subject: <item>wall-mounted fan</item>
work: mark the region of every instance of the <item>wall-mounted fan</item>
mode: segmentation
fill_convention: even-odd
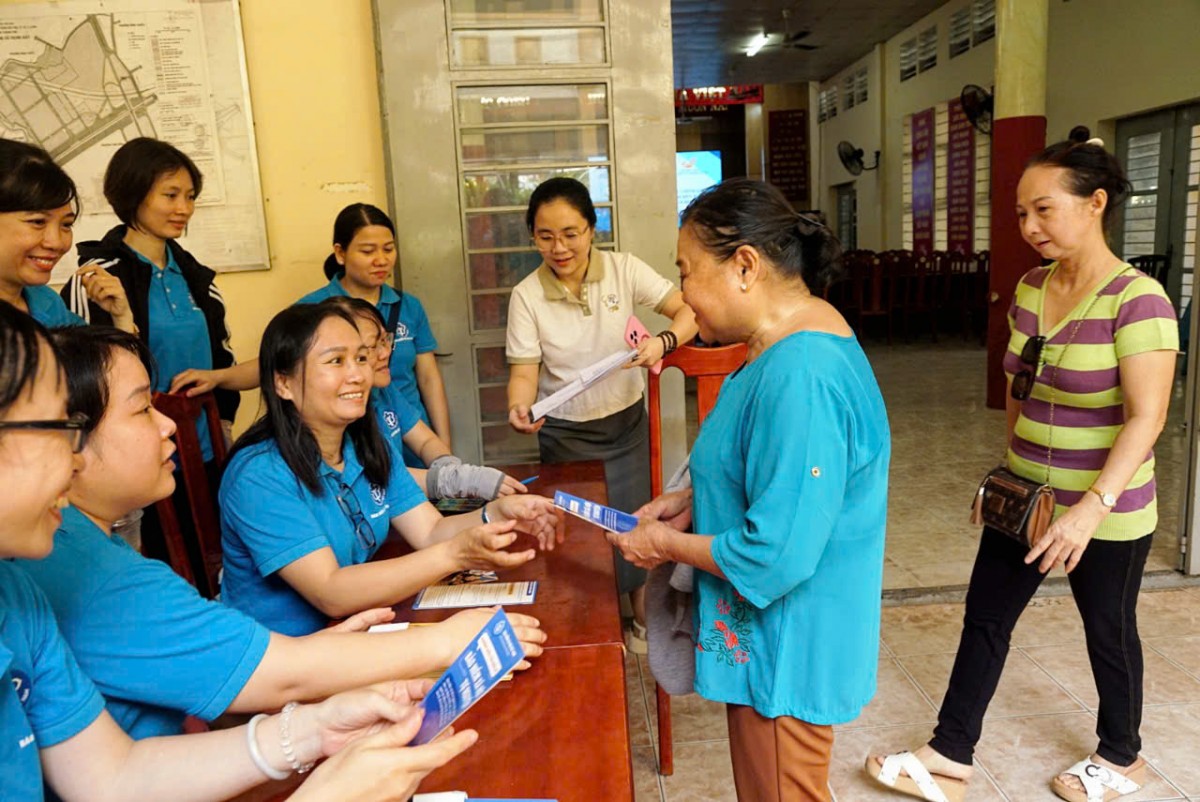
[[[861,174],[864,170],[873,170],[879,167],[880,151],[876,150],[874,154],[875,161],[871,166],[864,166],[864,151],[860,148],[856,148],[851,142],[843,140],[838,143],[837,152],[840,160],[845,169],[851,174],[856,176]]]
[[[990,135],[992,131],[994,100],[992,93],[977,85],[969,84],[964,86],[960,94],[960,101],[964,114],[973,126],[982,133]]]

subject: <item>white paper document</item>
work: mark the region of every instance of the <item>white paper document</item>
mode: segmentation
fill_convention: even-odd
[[[577,396],[595,383],[604,379],[636,358],[637,351],[629,350],[615,353],[583,369],[577,377],[554,393],[531,406],[531,419],[535,421],[543,417]]]
[[[532,604],[536,597],[538,582],[534,581],[460,585],[433,585],[422,590],[412,605],[415,610],[479,607],[486,606]]]

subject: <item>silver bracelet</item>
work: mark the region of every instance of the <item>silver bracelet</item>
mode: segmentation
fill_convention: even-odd
[[[485,503],[481,508],[481,515],[482,523],[486,525],[491,523],[487,512],[487,504]]]
[[[256,738],[257,728],[260,721],[267,718],[267,714],[260,713],[251,718],[247,726],[247,744],[251,759],[260,772],[269,778],[275,780],[283,780],[288,778],[292,772],[274,769],[264,758],[258,746]]]
[[[286,704],[281,711],[280,728],[281,748],[285,757],[294,771],[299,774],[305,774],[313,768],[314,762],[301,765],[295,755],[290,734],[290,721],[292,712],[298,707],[298,703],[293,701]]]

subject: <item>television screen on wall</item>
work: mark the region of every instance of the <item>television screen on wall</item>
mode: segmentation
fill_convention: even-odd
[[[681,213],[686,207],[701,191],[722,181],[722,155],[720,150],[677,152],[676,157],[677,189],[678,212]]]

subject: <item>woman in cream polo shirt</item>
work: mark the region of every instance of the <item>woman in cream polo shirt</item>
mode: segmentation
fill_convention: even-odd
[[[651,366],[681,343],[689,342],[697,332],[694,315],[674,285],[634,255],[592,249],[596,213],[587,188],[577,180],[558,176],[539,184],[530,198],[526,221],[543,261],[539,268],[515,287],[510,300],[505,350],[511,371],[507,391],[510,425],[520,433],[538,433],[540,461],[550,463],[583,460],[604,460],[609,505],[630,513],[650,500],[648,421],[643,399],[644,381],[640,370],[628,369],[600,382],[537,422],[530,419],[530,406],[575,378],[583,368],[627,346],[624,337],[628,318],[638,306],[646,306],[671,319],[669,330],[642,343],[630,367]],[[643,585],[646,573],[618,557],[618,587],[620,593],[632,593]],[[632,598],[637,619],[642,622],[640,592]]]

